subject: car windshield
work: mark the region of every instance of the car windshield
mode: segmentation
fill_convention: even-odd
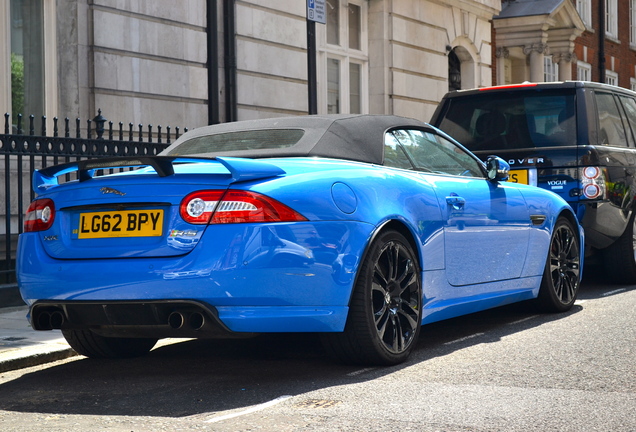
[[[551,146],[565,146],[576,145],[577,140],[574,101],[575,101],[574,90],[561,90],[557,91],[525,92],[491,92],[485,91],[478,94],[461,97],[449,98],[442,114],[442,120],[438,127],[452,136],[472,151],[527,148]]]
[[[200,136],[185,141],[170,150],[167,154],[172,156],[179,155],[189,155],[211,153],[220,153],[241,150],[256,150],[279,149],[293,146],[301,139],[304,134],[304,130],[300,129],[265,129],[261,130],[251,130],[231,132]]]

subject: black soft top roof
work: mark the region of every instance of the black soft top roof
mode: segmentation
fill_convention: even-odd
[[[225,151],[221,153],[202,153],[197,155],[209,157],[218,156],[228,156],[252,158],[287,157],[309,157],[314,156],[352,160],[377,164],[383,164],[384,142],[384,134],[389,129],[402,127],[431,128],[426,123],[413,119],[388,115],[311,115],[307,116],[285,117],[244,121],[214,125],[198,128],[186,133],[160,154],[163,155],[179,155],[178,147],[189,140],[204,136],[243,131],[274,129],[302,129],[305,133],[296,144],[286,148]]]

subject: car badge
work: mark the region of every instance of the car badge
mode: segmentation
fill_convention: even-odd
[[[127,195],[126,194],[115,189],[108,187],[103,187],[99,190],[104,194],[115,194],[121,196]]]

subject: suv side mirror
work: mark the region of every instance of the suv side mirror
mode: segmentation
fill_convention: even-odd
[[[494,181],[506,181],[509,177],[510,165],[502,159],[496,156],[488,156],[486,163],[487,175],[489,180]]]

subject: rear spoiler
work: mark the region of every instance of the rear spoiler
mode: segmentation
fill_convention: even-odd
[[[263,161],[252,159],[229,157],[216,157],[212,158],[172,156],[146,156],[138,157],[134,156],[84,160],[57,165],[38,170],[33,173],[33,188],[36,193],[46,192],[50,188],[59,185],[58,177],[64,175],[77,172],[77,177],[80,182],[91,180],[96,170],[141,167],[152,167],[157,174],[161,177],[174,175],[174,164],[189,163],[220,163],[229,171],[232,183],[284,175],[285,171],[274,165]]]

